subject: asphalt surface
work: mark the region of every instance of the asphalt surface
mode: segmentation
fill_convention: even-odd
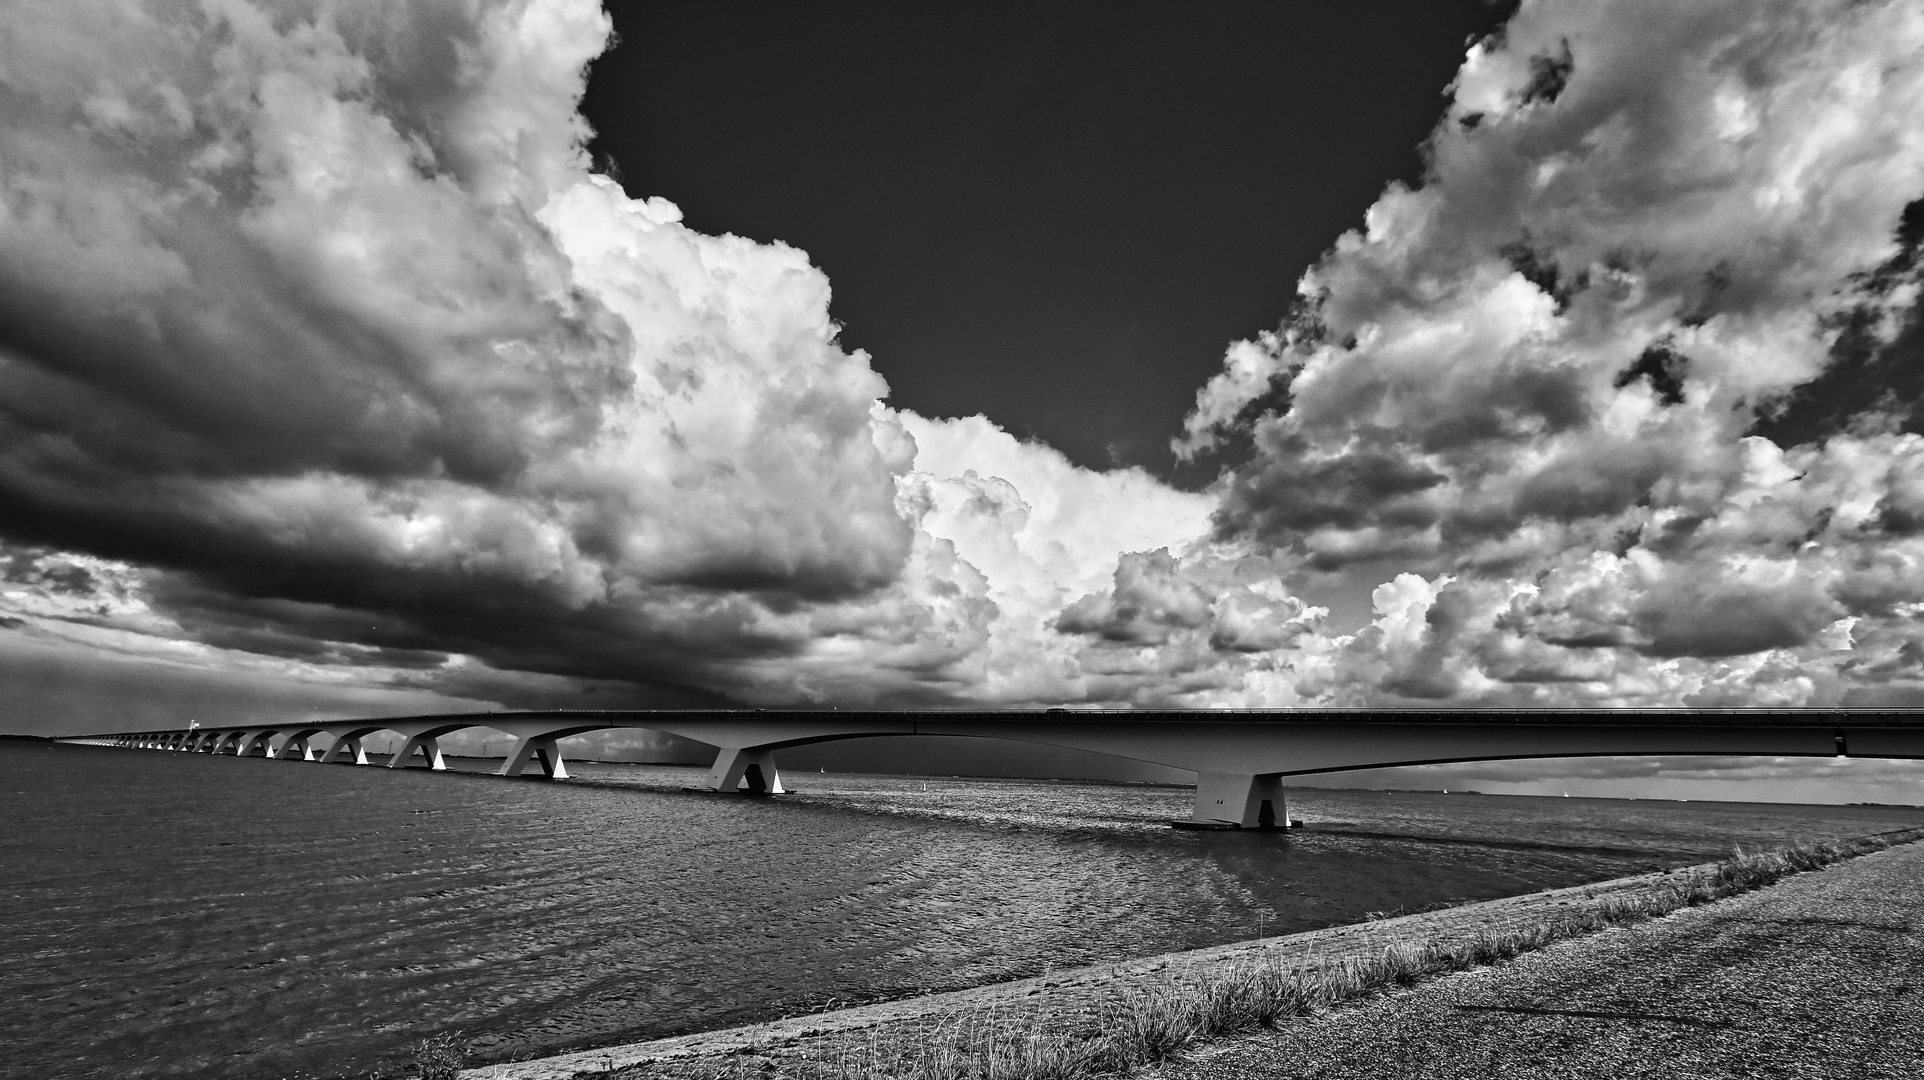
[[[1924,843],[1912,843],[1788,879],[1766,889],[1657,920],[1565,942],[1499,966],[1450,976],[1256,1035],[1222,1040],[1144,1074],[1166,1080],[1333,1078],[1364,1080],[1482,1078],[1726,1078],[1796,1077],[1924,1080]]]

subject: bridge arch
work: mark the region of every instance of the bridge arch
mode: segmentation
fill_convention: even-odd
[[[270,756],[280,759],[285,757],[292,751],[298,751],[300,761],[313,761],[317,759],[310,742],[313,737],[325,731],[320,726],[302,726],[289,729],[280,743],[270,749]]]
[[[346,724],[329,724],[324,730],[333,737],[333,742],[320,759],[323,763],[344,763],[360,765],[370,764],[361,740],[384,729],[378,724],[361,722]]]

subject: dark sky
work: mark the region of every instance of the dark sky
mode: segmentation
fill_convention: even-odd
[[[1484,0],[1352,3],[979,3],[955,4],[613,2],[621,44],[595,64],[585,104],[599,157],[614,160],[631,195],[661,195],[681,205],[694,229],[798,245],[830,276],[846,345],[867,349],[893,388],[892,403],[935,417],[983,413],[1017,434],[1050,442],[1084,465],[1139,464],[1169,476],[1168,440],[1229,342],[1275,326],[1303,269],[1360,217],[1389,179],[1421,176],[1418,147],[1436,121],[1467,41],[1501,21]]]

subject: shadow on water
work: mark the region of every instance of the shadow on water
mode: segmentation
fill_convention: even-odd
[[[1904,808],[1749,807],[1293,790],[1292,806],[1311,827],[1290,834],[1176,832],[1165,823],[1188,812],[1188,790],[1146,786],[802,774],[795,795],[763,799],[684,793],[702,769],[582,763],[572,783],[519,782],[472,775],[490,763],[458,760],[456,775],[96,748],[0,744],[0,807],[12,827],[1,835],[0,1027],[18,1075],[133,1078],[348,1076],[401,1067],[418,1038],[455,1029],[473,1036],[480,1059],[498,1060],[747,1022],[838,1003],[894,997],[1356,920],[1370,912],[1513,894],[1717,856],[1734,844],[1776,844],[1920,824],[1924,814]]]

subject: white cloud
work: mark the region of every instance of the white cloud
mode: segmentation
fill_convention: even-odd
[[[1096,474],[981,417],[941,420],[892,409],[868,357],[837,342],[827,278],[793,247],[697,233],[661,198],[634,199],[588,170],[576,100],[609,24],[591,0],[149,7],[27,1],[11,13],[0,55],[0,497],[9,512],[8,612],[35,633],[199,649],[210,670],[270,662],[470,700],[688,701],[1198,705],[1401,700],[1466,704],[1892,700],[1924,691],[1916,616],[1924,602],[1924,445],[1908,420],[1890,355],[1916,346],[1919,243],[1905,209],[1924,189],[1924,15],[1905,3],[1527,3],[1499,38],[1471,47],[1418,189],[1393,186],[1302,280],[1303,305],[1274,333],[1229,348],[1223,373],[1200,390],[1182,450],[1251,447],[1209,492],[1180,492],[1135,469]],[[1314,587],[1374,598],[1374,621],[1341,635],[1301,595]],[[107,607],[86,607],[62,566],[84,571]]]
[[[1279,334],[1232,348],[1224,373],[1202,391],[1179,450],[1195,455],[1246,429],[1256,451],[1226,482],[1218,532],[1276,561],[1377,582],[1378,622],[1351,639],[1317,692],[1346,700],[1617,704],[1731,699],[1741,685],[1756,702],[1826,703],[1867,689],[1874,677],[1851,657],[1876,635],[1862,620],[1913,600],[1908,477],[1915,436],[1892,433],[1909,400],[1854,406],[1814,377],[1856,355],[1851,373],[1909,392],[1860,357],[1903,346],[1915,321],[1916,201],[1924,194],[1924,14],[1907,4],[1781,3],[1695,7],[1625,0],[1613,4],[1526,4],[1499,37],[1473,46],[1430,147],[1432,175],[1415,191],[1394,185],[1301,283],[1308,309]],[[1454,577],[1417,605],[1414,589]],[[1832,627],[1857,618],[1841,649]]]
[[[187,9],[37,4],[19,12],[5,59],[0,300],[26,332],[0,342],[0,492],[19,509],[15,538],[46,552],[83,545],[137,569],[129,595],[149,613],[150,635],[353,662],[368,642],[461,658],[485,668],[536,673],[496,690],[534,693],[542,674],[710,690],[753,701],[1055,701],[1089,693],[1077,640],[1052,629],[1063,606],[1108,581],[1124,553],[1204,543],[1214,498],[1174,491],[1139,470],[1094,474],[1041,445],[1020,443],[981,417],[941,422],[891,410],[866,356],[837,344],[826,278],[792,247],[694,233],[664,199],[634,199],[587,169],[576,106],[586,63],[607,43],[607,17],[587,0],[366,7],[348,4],[268,6],[234,0]],[[1241,607],[1226,630],[1244,650],[1274,634]],[[57,596],[25,571],[16,585],[57,622]]]

